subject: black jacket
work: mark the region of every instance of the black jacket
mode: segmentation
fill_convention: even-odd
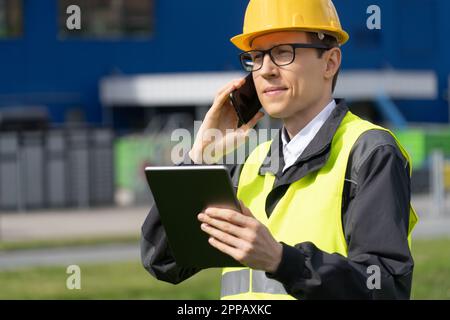
[[[279,269],[273,274],[266,275],[281,282],[288,293],[300,299],[409,299],[414,265],[407,239],[409,220],[410,186],[409,165],[390,134],[381,130],[370,130],[362,135],[353,146],[347,168],[343,194],[342,217],[344,232],[348,247],[348,257],[323,252],[310,242],[299,243],[294,246],[289,246],[283,243],[283,254]],[[273,159],[283,153],[270,151],[260,170],[260,174],[272,169],[271,162],[281,161],[274,185],[266,200],[266,214],[270,215],[276,204],[283,196],[290,184],[300,179],[311,172],[320,169],[326,162],[330,154],[331,141],[341,121],[348,111],[345,101],[340,100],[330,116],[293,166],[282,173],[282,158]],[[158,279],[173,283],[178,283],[197,273],[198,269],[178,267],[170,251],[164,229],[161,224],[157,208],[153,206],[142,227],[141,251],[142,263],[147,270]],[[371,274],[367,271],[369,265],[377,265],[381,271],[381,289],[368,289],[367,280]],[[242,165],[229,166],[233,184],[237,187]],[[280,132],[273,140],[271,148],[282,150]]]

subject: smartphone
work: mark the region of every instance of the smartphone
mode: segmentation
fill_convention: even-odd
[[[251,73],[245,77],[245,83],[239,88],[230,93],[230,99],[233,106],[238,116],[239,120],[239,126],[248,123],[256,114],[262,107],[257,94],[252,74]]]

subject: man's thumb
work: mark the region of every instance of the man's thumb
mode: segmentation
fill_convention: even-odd
[[[250,210],[251,209],[247,208],[241,200],[239,200],[241,208],[242,215],[243,214],[247,216],[252,217],[253,217],[253,215]]]

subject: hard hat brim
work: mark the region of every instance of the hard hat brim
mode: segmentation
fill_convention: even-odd
[[[319,28],[296,28],[288,27],[284,28],[273,28],[269,30],[264,30],[243,34],[236,35],[229,40],[238,48],[243,51],[247,51],[251,50],[251,41],[260,36],[271,33],[275,32],[286,31],[293,31],[316,32],[322,32],[329,35],[335,37],[340,45],[345,44],[349,39],[348,33],[343,30],[337,29],[333,29],[329,27]]]

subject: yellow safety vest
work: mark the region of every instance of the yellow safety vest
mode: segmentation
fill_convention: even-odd
[[[263,176],[259,176],[259,170],[270,148],[271,141],[260,144],[250,155],[243,167],[240,177],[237,196],[249,208],[256,218],[268,228],[276,240],[292,246],[304,242],[311,242],[321,250],[330,254],[337,253],[346,257],[348,252],[341,219],[341,206],[344,183],[348,159],[352,148],[357,139],[366,131],[376,129],[388,131],[395,139],[399,148],[407,160],[411,164],[409,155],[400,144],[391,131],[361,119],[348,111],[333,137],[330,156],[325,165],[320,169],[311,173],[291,184],[276,206],[269,218],[266,216],[265,205],[267,196],[272,189],[276,177],[270,171]],[[224,268],[222,274],[222,284],[221,299],[295,299],[287,294],[282,284],[274,279],[267,278],[264,271],[247,268]],[[411,232],[418,219],[414,209],[410,205],[410,214],[408,236],[408,242],[411,247]],[[410,175],[412,169],[410,164]]]

